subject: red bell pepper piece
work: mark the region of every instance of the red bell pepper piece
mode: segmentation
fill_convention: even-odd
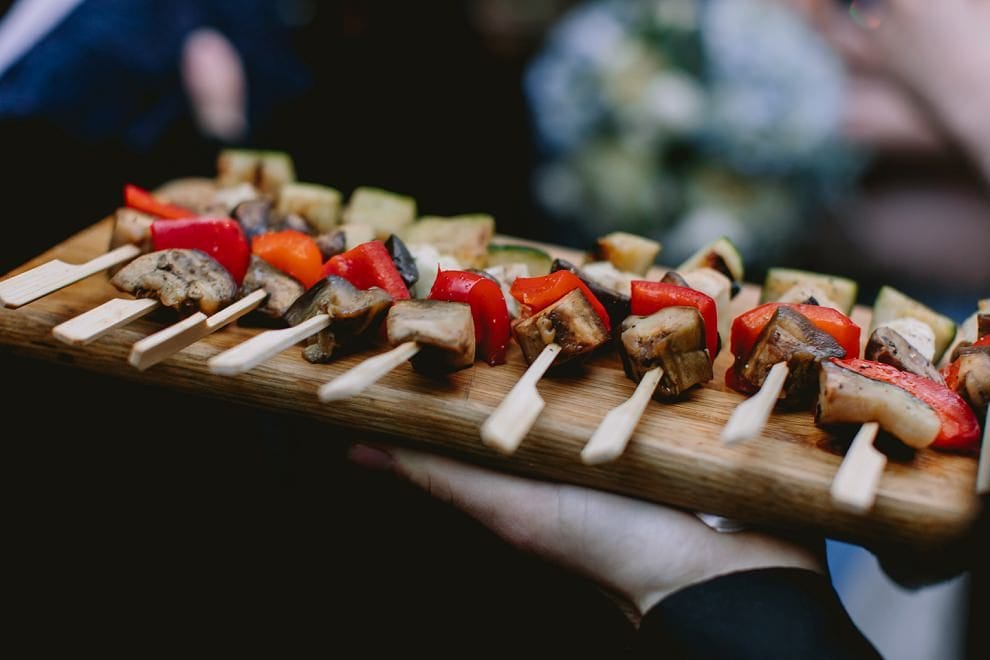
[[[132,184],[126,184],[124,190],[125,205],[136,210],[164,219],[180,219],[192,217],[197,214],[187,209],[160,201],[149,192]]]
[[[975,414],[965,401],[955,392],[940,384],[925,377],[901,371],[890,365],[854,358],[832,361],[868,378],[895,385],[905,390],[931,407],[941,420],[941,431],[930,447],[951,451],[972,452],[979,448],[980,427]]]
[[[307,289],[323,278],[323,259],[321,251],[312,237],[295,230],[278,231],[253,236],[251,243],[252,253],[302,283]]]
[[[860,349],[860,328],[841,312],[831,308],[807,304],[795,304],[771,302],[759,306],[740,315],[733,321],[731,331],[731,349],[736,358],[746,358],[751,351],[758,337],[779,306],[785,305],[804,315],[815,327],[831,335],[845,351],[847,358],[858,357]]]
[[[367,289],[376,286],[383,289],[392,296],[393,300],[410,299],[409,291],[383,243],[377,240],[361,244],[343,253],[330,258],[322,267],[322,277],[337,275],[343,277],[359,289]]]
[[[611,330],[610,319],[603,305],[578,276],[569,271],[560,270],[541,277],[517,278],[510,288],[510,294],[520,302],[530,308],[533,313],[537,312],[552,304],[574,289],[580,289],[591,306],[602,321],[607,331]]]
[[[239,223],[229,218],[188,218],[172,220],[157,220],[152,223],[151,232],[153,250],[174,249],[197,249],[203,251],[222,265],[230,274],[239,286],[242,282],[250,262],[250,252],[248,243]]]
[[[704,293],[690,288],[668,283],[638,280],[631,282],[631,314],[639,316],[647,316],[667,307],[679,306],[694,307],[699,311],[704,322],[706,343],[710,359],[714,360],[718,351],[717,307],[715,301]]]
[[[474,323],[478,356],[493,366],[504,363],[506,351],[510,338],[510,321],[505,300],[499,285],[487,278],[477,273],[450,270],[439,272],[429,295],[429,299],[468,303],[471,307]]]

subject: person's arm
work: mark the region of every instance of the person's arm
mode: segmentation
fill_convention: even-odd
[[[937,134],[932,132],[930,124],[972,158],[981,169],[986,180],[990,182],[990,107],[990,42],[986,37],[990,26],[990,4],[981,0],[876,0],[870,4],[870,16],[857,24],[848,11],[839,9],[832,0],[816,0],[801,4],[809,16],[845,61],[853,81],[849,91],[849,127],[853,136],[881,146],[895,141],[905,145],[934,146]]]
[[[633,605],[643,619],[640,637],[645,650],[677,650],[676,657],[793,657],[826,658],[876,657],[876,653],[847,617],[825,574],[821,555],[795,543],[757,532],[719,533],[710,529],[691,514],[634,499],[575,486],[535,481],[497,473],[436,456],[399,448],[383,450],[357,446],[350,451],[351,459],[366,467],[390,471],[474,517],[512,545],[574,570]]]
[[[990,41],[986,38],[990,27],[990,4],[979,0],[941,0],[936,3],[925,0],[885,0],[879,26],[865,37],[873,39],[879,60],[925,104],[950,136],[981,168],[987,181],[990,182],[990,86]]]

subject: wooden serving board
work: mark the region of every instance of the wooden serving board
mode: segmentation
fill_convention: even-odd
[[[732,357],[725,349],[716,361],[716,379],[683,401],[670,404],[651,402],[624,455],[614,463],[593,467],[582,464],[578,454],[604,415],[634,391],[615,353],[598,354],[576,373],[546,377],[538,386],[547,406],[516,454],[508,458],[486,448],[480,441],[479,426],[526,369],[519,348],[512,344],[506,365],[493,368],[480,363],[443,381],[431,380],[403,365],[355,399],[322,405],[315,394],[319,386],[373,353],[369,352],[324,365],[308,364],[296,347],[244,375],[226,378],[209,373],[206,360],[255,334],[259,330],[235,325],[207,338],[143,373],[126,362],[132,343],[161,328],[161,324],[143,319],[80,348],[58,342],[51,334],[52,327],[119,294],[104,275],[97,275],[16,310],[0,309],[0,342],[16,353],[133,380],[157,384],[198,395],[222,398],[262,408],[300,414],[337,426],[388,434],[407,442],[506,471],[589,486],[756,523],[817,530],[835,538],[873,545],[899,544],[928,550],[965,535],[980,506],[975,493],[976,459],[924,450],[905,462],[891,461],[882,475],[875,507],[864,516],[845,512],[833,506],[828,490],[842,459],[843,444],[814,426],[810,412],[774,414],[762,437],[739,446],[724,446],[717,436],[742,395],[724,389],[722,376]],[[106,219],[34,259],[18,271],[57,258],[77,264],[106,252],[112,225]],[[749,286],[733,301],[734,315],[755,305],[758,291]],[[870,313],[858,308],[853,318],[866,328]],[[561,257],[575,258],[568,250],[550,249]]]

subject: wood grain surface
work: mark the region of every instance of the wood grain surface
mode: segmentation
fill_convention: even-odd
[[[112,332],[89,345],[74,348],[53,338],[52,327],[119,294],[101,273],[19,309],[0,309],[0,343],[16,354],[63,363],[133,381],[147,382],[206,397],[217,397],[267,409],[303,415],[327,423],[326,442],[345,442],[350,428],[383,433],[405,442],[506,471],[600,488],[663,503],[769,525],[810,529],[853,542],[932,549],[964,535],[978,512],[979,501],[975,494],[976,459],[923,450],[906,460],[891,460],[881,477],[875,506],[865,515],[843,511],[831,502],[829,489],[846,447],[842,440],[815,427],[810,412],[774,413],[762,437],[736,447],[721,444],[718,432],[743,396],[723,389],[723,374],[732,357],[725,349],[716,362],[716,379],[684,400],[670,404],[650,403],[623,456],[613,463],[593,467],[582,464],[579,453],[605,414],[632,394],[635,384],[625,377],[615,352],[601,352],[575,372],[545,376],[538,387],[547,407],[515,455],[506,458],[482,445],[478,428],[526,368],[518,347],[512,344],[506,365],[493,368],[481,363],[439,382],[401,366],[354,399],[323,404],[317,398],[318,387],[376,351],[369,351],[325,365],[307,364],[296,347],[237,378],[210,374],[206,360],[259,332],[255,328],[233,325],[143,372],[127,364],[132,344],[163,327],[163,321],[144,319]],[[106,219],[52,249],[15,272],[57,257],[76,264],[106,252],[112,224]],[[754,305],[759,291],[749,286],[732,302],[734,315]],[[858,309],[853,317],[866,328],[868,310]],[[562,257],[576,256],[565,250],[552,250]]]

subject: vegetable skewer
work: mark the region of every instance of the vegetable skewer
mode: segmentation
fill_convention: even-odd
[[[198,312],[178,323],[168,327],[133,344],[129,357],[129,363],[140,370],[144,370],[166,359],[170,356],[244,316],[260,306],[269,295],[267,291],[259,289],[212,315],[208,316],[202,312]]]
[[[758,394],[739,404],[740,412],[734,412],[720,435],[724,443],[739,442],[759,435],[782,392],[787,403],[799,406],[810,403],[817,388],[818,365],[828,358],[859,354],[859,328],[845,315],[834,309],[810,304],[766,303],[737,317],[732,324],[731,348],[736,360],[726,375],[727,383],[735,389]]]
[[[317,335],[314,341],[304,349],[304,357],[311,362],[328,362],[337,348],[364,340],[381,321],[392,303],[392,297],[377,286],[361,291],[343,277],[332,275],[323,279],[292,304],[283,317],[292,327],[263,332],[210,359],[207,365],[213,373],[230,376],[246,372],[299,342]]]
[[[398,303],[389,313],[386,324],[390,344],[396,347],[387,353],[369,359],[320,388],[319,396],[322,401],[336,400],[356,395],[407,360],[416,358],[424,343],[435,355],[413,362],[422,370],[444,372],[470,365],[476,356],[492,365],[503,363],[510,336],[509,319],[506,303],[499,284],[477,273],[453,270],[438,272],[427,301],[406,301]],[[465,333],[472,335],[467,360],[457,358],[452,366],[447,359],[448,352],[461,357],[465,349]],[[470,323],[466,323],[463,314],[464,307],[470,310]]]
[[[248,270],[239,293],[239,300],[211,316],[198,312],[185,320],[139,341],[132,347],[129,362],[138,369],[146,369],[188,346],[255,310],[274,319],[282,319],[295,301],[304,294],[304,288],[298,281],[256,256],[252,256]]]
[[[139,247],[134,245],[124,245],[82,264],[69,264],[57,259],[36,267],[0,283],[0,305],[10,308],[17,308],[102,271],[130,260],[139,255],[141,251]]]
[[[174,308],[181,313],[190,313],[195,309],[211,314],[232,301],[237,288],[243,280],[250,258],[247,242],[238,223],[226,218],[180,219],[151,221],[148,231],[151,246],[155,251],[136,258],[115,274],[111,281],[118,289],[135,295],[141,301],[110,301],[93,310],[60,325],[53,331],[56,337],[70,344],[86,344],[108,332],[153,311],[159,301],[165,306]]]
[[[56,259],[36,267],[0,283],[0,305],[12,308],[21,306],[102,271],[112,268],[131,260],[147,250],[139,243],[146,239],[153,217],[144,213],[154,213],[161,217],[188,217],[195,214],[191,211],[156,200],[150,193],[128,183],[124,190],[126,208],[117,209],[114,236],[110,251],[81,264],[69,264]],[[118,231],[126,240],[119,240]]]
[[[474,363],[476,351],[476,330],[470,305],[464,303],[434,300],[409,300],[397,302],[389,311],[385,322],[388,341],[394,348],[386,353],[370,358],[339,377],[322,386],[317,394],[323,402],[354,396],[406,361],[411,360],[415,370],[434,375],[444,375],[469,367]]]
[[[146,246],[138,245],[146,239],[153,216],[163,218],[185,218],[196,215],[190,210],[158,200],[150,193],[128,183],[124,189],[125,208],[118,209],[116,214],[115,235],[110,251],[81,264],[69,264],[56,259],[31,269],[0,283],[0,305],[11,308],[19,307],[107,269],[113,268],[131,260],[146,251]],[[117,234],[119,230],[126,240],[120,240]]]
[[[866,382],[871,392],[862,392],[861,396],[872,400],[846,404],[860,412],[851,414],[853,421],[874,420],[896,435],[903,443],[916,447],[946,445],[948,434],[941,430],[937,437],[918,438],[916,432],[925,425],[917,417],[922,408],[932,408],[929,416],[935,418],[935,424],[940,430],[951,417],[939,408],[960,408],[957,401],[948,402],[947,396],[936,396],[945,387],[945,381],[933,364],[949,342],[951,321],[893,289],[884,287],[877,302],[872,333],[865,349],[866,360],[881,363],[872,369],[869,362],[842,362],[858,366],[858,373],[873,377],[890,385]],[[860,512],[868,511],[873,504],[887,458],[872,446],[877,432],[869,432],[865,423],[847,453],[833,483],[832,499],[842,506]],[[833,417],[837,414],[827,391],[833,381],[841,386],[862,386],[833,366],[827,365],[822,380],[818,419]],[[913,429],[897,428],[897,422],[885,408],[892,397],[902,399],[896,415],[903,419],[910,415],[917,420]],[[965,426],[962,414],[955,421],[959,427]],[[892,389],[896,385],[908,390],[907,394]]]
[[[651,397],[662,400],[680,395],[692,387],[713,378],[712,361],[718,345],[716,304],[713,299],[686,286],[685,278],[669,272],[664,282],[632,281],[631,286],[631,315],[622,322],[619,340],[619,349],[627,376],[639,383],[631,399],[606,415],[582,453],[582,460],[588,465],[616,459],[624,450]]]
[[[530,366],[499,405],[482,425],[480,430],[483,443],[505,454],[514,453],[546,404],[536,389],[536,385],[549,368],[589,354],[609,339],[610,321],[607,311],[583,282],[572,272],[561,270],[542,277],[517,278],[510,289],[511,294],[534,314],[513,325],[512,332]]]
[[[380,241],[370,241],[333,257],[323,266],[324,277],[293,304],[283,317],[294,327],[264,332],[213,358],[208,363],[212,372],[222,375],[236,375],[252,369],[298,342],[320,334],[304,351],[304,357],[311,362],[326,362],[330,360],[337,343],[355,340],[373,325],[377,326],[394,300],[408,299],[409,292],[388,251]]]

